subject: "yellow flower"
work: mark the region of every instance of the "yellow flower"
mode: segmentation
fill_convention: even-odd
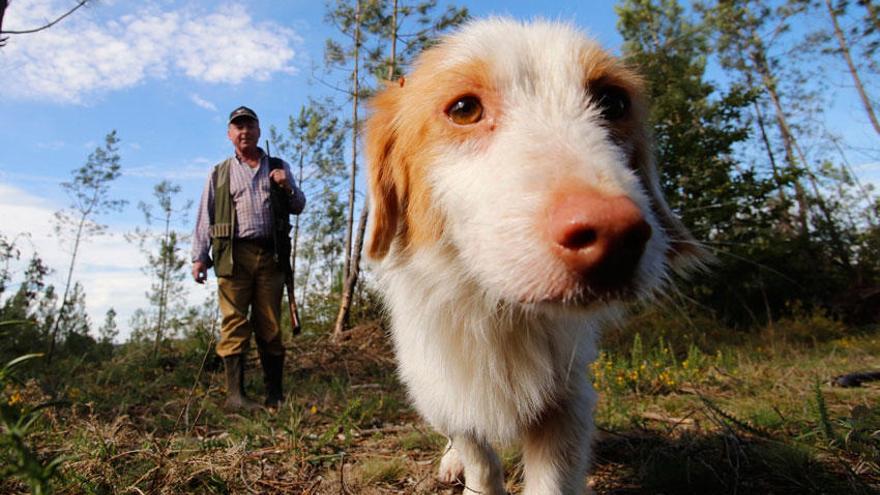
[[[16,391],[9,397],[8,402],[9,405],[12,406],[16,404],[21,403],[23,400],[21,394],[17,391]]]
[[[314,415],[315,414],[317,414],[318,410],[316,406],[317,405],[313,405],[310,410],[310,413]]]

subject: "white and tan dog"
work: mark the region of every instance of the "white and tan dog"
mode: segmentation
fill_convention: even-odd
[[[505,494],[502,468],[490,443],[522,442],[526,494],[538,495],[584,493],[593,429],[592,412],[596,398],[587,375],[600,325],[620,313],[621,302],[646,297],[666,283],[668,270],[698,256],[689,236],[661,197],[650,153],[642,82],[633,72],[569,25],[547,22],[521,23],[501,18],[471,23],[422,54],[405,83],[391,86],[374,98],[366,136],[372,213],[368,253],[375,265],[390,314],[399,371],[420,414],[452,441],[440,465],[440,479],[451,482],[463,472],[468,493]]]

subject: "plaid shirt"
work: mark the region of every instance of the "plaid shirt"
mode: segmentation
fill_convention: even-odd
[[[230,191],[234,205],[236,218],[233,237],[239,239],[267,239],[272,237],[272,220],[270,202],[270,183],[268,157],[263,153],[259,167],[255,170],[235,156],[230,162]],[[209,265],[210,239],[210,226],[213,222],[215,185],[212,172],[204,188],[197,214],[196,225],[193,235],[192,262],[201,261]],[[305,197],[302,191],[295,185],[289,165],[283,161],[283,166],[293,191],[290,197],[289,209],[292,214],[299,214],[305,206]]]

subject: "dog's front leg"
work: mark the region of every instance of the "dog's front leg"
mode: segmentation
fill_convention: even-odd
[[[502,466],[498,457],[489,443],[483,440],[479,440],[469,435],[454,435],[441,462],[440,475],[441,480],[449,482],[454,480],[456,476],[456,466],[463,465],[465,482],[464,494],[501,495],[506,495]]]
[[[546,412],[536,424],[528,430],[523,446],[523,459],[525,484],[524,495],[578,495],[586,493],[586,473],[589,464],[591,449],[591,441],[594,428],[592,417],[594,400],[591,393],[577,397]]]

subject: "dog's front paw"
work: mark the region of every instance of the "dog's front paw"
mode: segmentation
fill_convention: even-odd
[[[463,481],[464,466],[457,450],[453,446],[450,440],[445,449],[445,453],[441,460],[438,472],[438,480],[443,483],[453,483]]]

